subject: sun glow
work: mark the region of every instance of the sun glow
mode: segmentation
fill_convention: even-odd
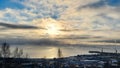
[[[48,35],[56,35],[60,34],[60,30],[59,32],[60,27],[56,24],[53,23],[49,24],[48,24],[46,28],[48,30],[46,31]]]
[[[51,18],[42,18],[44,19],[36,20],[34,21],[34,25],[36,25],[41,28],[43,29],[39,29],[35,31],[40,35],[44,35],[44,37],[49,38],[50,37],[51,38],[52,36],[52,38],[57,37],[58,37],[59,34],[59,36],[63,34],[64,33],[60,30],[64,28],[63,25],[64,24],[60,21],[57,21]],[[40,22],[40,23],[39,24],[39,22]]]

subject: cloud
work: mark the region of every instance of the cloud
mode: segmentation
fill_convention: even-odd
[[[80,4],[78,8],[77,6],[77,9],[73,9],[75,10],[69,12],[68,10],[69,13],[65,14],[61,17],[63,19],[64,17],[64,20],[69,20],[67,21],[71,24],[74,23],[73,25],[72,27],[74,28],[73,26],[75,26],[78,28],[82,29],[91,30],[95,30],[104,29],[102,30],[111,29],[116,29],[120,28],[120,27],[116,25],[120,25],[119,21],[120,17],[118,12],[120,11],[118,9],[120,8],[116,5],[117,6],[108,5],[110,4],[105,4],[105,3],[110,1],[108,0],[104,0],[106,1],[101,0],[99,1],[97,1],[92,3],[86,4],[81,6]],[[78,9],[79,7],[79,11]],[[75,25],[79,25],[77,26]]]
[[[19,25],[14,24],[4,23],[0,22],[0,26],[8,28],[17,29],[40,29],[38,27],[34,26],[27,25],[23,25],[19,24]]]
[[[78,29],[60,29],[60,31],[67,32],[77,31],[81,31]]]
[[[66,36],[63,38],[57,38],[60,39],[70,39],[74,40],[77,39],[82,40],[85,39],[83,40],[88,39],[102,39],[104,37],[100,36],[96,36],[84,35],[79,35],[81,36],[77,35],[68,35],[70,36]]]
[[[104,40],[96,41],[91,41],[93,42],[97,42],[106,43],[118,43],[119,44],[120,43],[120,39],[106,39],[108,40]],[[117,42],[115,42],[115,41],[116,41]]]
[[[14,2],[14,3],[18,3],[24,6],[24,8],[22,9],[18,7],[19,8],[15,8],[7,7],[3,9],[0,9],[0,21],[2,22],[4,22],[0,25],[5,27],[15,29],[13,30],[9,30],[9,29],[4,32],[1,31],[0,33],[3,38],[4,36],[11,37],[16,37],[20,36],[19,39],[22,35],[22,38],[27,37],[25,38],[37,39],[43,37],[41,38],[45,38],[47,37],[45,31],[46,30],[45,27],[47,23],[55,23],[61,27],[61,29],[59,29],[65,36],[68,35],[91,35],[96,37],[97,36],[103,37],[118,38],[120,33],[118,32],[114,32],[117,30],[119,31],[120,25],[120,15],[119,10],[120,12],[119,5],[119,0],[10,0]],[[29,29],[32,28],[31,30],[22,30],[23,29]],[[11,24],[6,24],[6,22],[9,23],[13,23]],[[17,25],[19,24],[24,24],[22,25]],[[19,30],[14,30],[16,29],[21,29]],[[32,29],[36,28],[33,31]],[[80,38],[82,37],[77,37]],[[2,29],[4,29],[3,27]],[[102,31],[99,31],[100,30]],[[109,31],[110,30],[112,31]],[[112,35],[109,35],[110,34]]]
[[[44,18],[49,17],[54,19],[58,19],[62,16],[61,15],[65,14],[63,13],[67,11],[65,10],[69,10],[69,7],[71,10],[69,11],[73,10],[71,8],[73,8],[73,4],[74,5],[74,9],[76,5],[79,5],[79,2],[81,4],[85,3],[84,4],[90,3],[95,1],[99,1],[97,0],[88,1],[90,0],[83,1],[81,0],[80,1],[76,0],[74,0],[74,3],[73,2],[73,0],[50,0],[52,1],[44,0],[34,0],[36,1],[31,0],[27,1],[29,0],[21,0],[23,1],[19,0],[12,0],[12,2],[19,3],[23,5],[24,5],[25,8],[23,9],[7,8],[3,8],[5,9],[1,10],[2,14],[2,17],[0,18],[2,22],[29,22],[35,19]]]
[[[120,1],[118,0],[99,0],[99,1],[92,3],[86,4],[88,5],[79,6],[78,9],[80,10],[81,9],[88,8],[92,8],[99,9],[99,8],[107,6],[112,7],[119,7],[120,5]]]
[[[23,4],[25,8],[23,9],[18,9],[7,7],[1,10],[0,11],[2,15],[0,15],[0,21],[3,22],[10,22],[17,23],[21,22],[19,23],[24,22],[29,22],[35,19],[50,17],[50,18],[57,19],[61,16],[61,14],[67,7],[66,5],[56,4],[57,0],[54,2],[54,1],[40,0],[42,1],[37,0],[33,1],[32,0],[26,1],[28,0],[23,1],[19,1],[19,0],[18,1],[14,0],[12,1],[15,2]]]
[[[4,39],[6,38],[1,38],[0,40],[0,44],[4,43],[5,42],[6,42],[12,45],[54,45],[58,46],[66,43],[64,43],[64,42],[56,40],[46,39],[32,39],[28,38],[30,39],[26,38],[28,39],[24,38],[19,39],[21,38],[10,38]]]
[[[69,37],[68,38],[50,39],[49,38],[43,39],[39,39],[25,38],[26,37],[22,38],[16,38],[18,37],[14,38],[1,38],[0,40],[0,44],[3,44],[1,43],[6,42],[10,44],[11,45],[32,45],[43,46],[41,45],[48,46],[75,46],[90,47],[98,47],[95,45],[112,45],[117,44],[113,41],[115,40],[108,40],[107,39],[105,40],[106,39],[102,40],[91,41],[93,40],[89,41],[82,41],[89,38],[90,39],[90,37],[84,36],[83,38],[82,36],[80,37],[75,39],[74,37],[73,39]],[[92,39],[96,39],[97,38],[98,39],[103,37],[91,37],[91,40]],[[118,38],[117,42],[118,44],[116,45],[119,45],[120,41]],[[72,42],[69,42],[70,39]],[[79,41],[75,41],[78,40],[79,39]],[[62,40],[64,41],[59,41]],[[75,43],[78,42],[80,43]],[[65,41],[66,39],[66,43]]]

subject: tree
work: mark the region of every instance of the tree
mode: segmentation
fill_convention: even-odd
[[[14,58],[18,58],[19,51],[17,46],[16,48],[13,52],[13,56]]]
[[[19,49],[17,46],[13,53],[13,57],[16,58],[23,58],[23,49]]]
[[[10,48],[9,44],[7,44],[6,42],[2,44],[1,51],[1,57],[7,58],[10,57],[11,52],[10,54]]]
[[[30,58],[30,57],[28,53],[26,53],[25,58]]]
[[[0,52],[0,57],[2,57],[1,50]]]
[[[20,49],[19,52],[19,58],[23,58],[23,49]]]
[[[19,49],[17,46],[13,52],[10,51],[10,45],[9,44],[5,42],[5,43],[2,44],[0,52],[0,57],[7,58],[11,57],[16,58],[22,58],[27,57],[28,59],[29,55],[27,53],[24,57],[24,54],[23,49]],[[12,55],[11,56],[11,54],[12,54]]]

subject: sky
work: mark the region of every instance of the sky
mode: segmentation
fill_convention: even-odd
[[[120,37],[119,36],[120,32],[119,27],[120,29],[120,0],[0,0],[0,42],[7,41],[13,44],[22,44],[45,45],[50,45],[48,44],[54,45],[58,45],[67,44],[76,45],[81,43],[82,44],[89,44],[93,45],[94,44],[98,44],[104,41],[107,45],[115,42],[112,40],[116,40],[119,42]]]

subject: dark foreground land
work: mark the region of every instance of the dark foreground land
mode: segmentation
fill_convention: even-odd
[[[0,68],[120,68],[120,54],[116,53],[99,52],[95,52],[98,54],[84,55],[73,56],[69,57],[61,58],[47,59],[43,58],[39,59],[25,58],[0,58]]]

